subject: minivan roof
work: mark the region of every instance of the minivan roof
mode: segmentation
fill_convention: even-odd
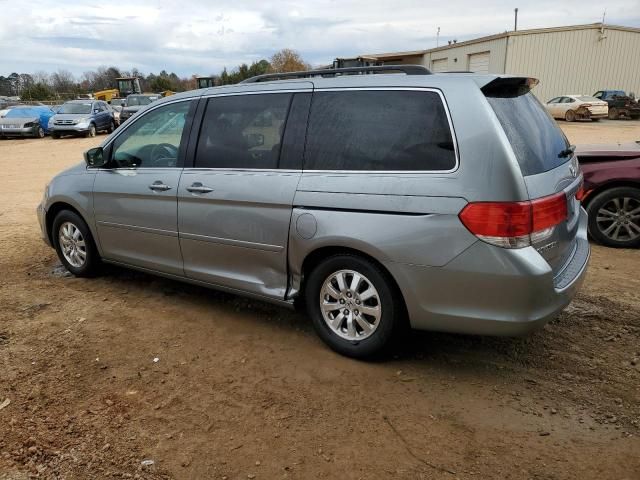
[[[442,89],[455,84],[472,86],[474,83],[476,88],[482,88],[494,81],[499,79],[506,82],[511,80],[535,81],[522,76],[455,72],[457,73],[442,73],[418,75],[408,75],[400,73],[351,74],[326,77],[316,76],[308,78],[294,78],[232,84],[193,90],[177,93],[169,97],[162,98],[155,102],[154,105],[186,98],[198,97],[204,95],[212,95],[228,91],[232,92],[269,90],[274,87],[284,88],[288,85],[292,87],[306,84],[310,88],[318,89],[337,88],[404,87],[408,88],[417,87]]]

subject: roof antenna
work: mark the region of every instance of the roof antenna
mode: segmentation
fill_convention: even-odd
[[[517,31],[518,23],[518,8],[515,8],[514,11],[515,15],[514,24],[514,31]]]
[[[436,47],[440,46],[439,45],[439,38],[440,32],[440,28],[438,25],[437,29],[436,42]]]
[[[605,21],[606,13],[606,9],[605,7],[603,14],[602,21],[600,29],[600,34],[598,40],[601,41],[607,39],[607,35],[605,33]]]

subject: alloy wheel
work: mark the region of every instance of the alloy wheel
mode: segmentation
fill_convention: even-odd
[[[328,276],[321,287],[319,301],[323,319],[331,331],[342,338],[352,341],[359,341],[371,336],[379,325],[382,314],[382,307],[379,293],[371,281],[365,275],[353,270],[339,270]]]
[[[60,226],[58,237],[61,251],[66,261],[72,266],[76,268],[80,268],[85,264],[87,257],[87,250],[85,240],[81,232],[77,226],[70,222],[65,222]]]
[[[597,212],[596,222],[598,228],[606,237],[619,242],[633,241],[640,237],[640,200],[629,197],[624,197],[620,198],[614,198],[605,203]]]

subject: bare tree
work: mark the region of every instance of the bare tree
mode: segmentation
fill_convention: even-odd
[[[58,93],[70,93],[74,92],[76,85],[75,79],[72,73],[66,70],[61,69],[51,75],[51,81],[53,89]]]
[[[47,72],[43,70],[39,70],[32,74],[32,78],[34,83],[37,84],[49,85],[50,83],[50,76]]]
[[[275,53],[270,60],[270,71],[278,73],[299,71],[308,70],[311,68],[310,64],[303,60],[298,51],[286,48]]]

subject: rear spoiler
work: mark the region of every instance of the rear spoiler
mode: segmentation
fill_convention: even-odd
[[[504,76],[493,79],[489,82],[479,86],[484,94],[489,97],[515,97],[528,93],[539,83],[538,79],[527,77]]]

